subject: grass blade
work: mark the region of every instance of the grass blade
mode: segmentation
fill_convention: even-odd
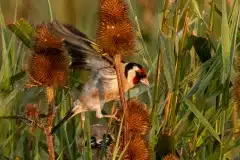
[[[212,135],[214,137],[221,143],[221,141],[218,135],[215,131],[211,125],[208,121],[202,114],[195,106],[196,105],[192,104],[192,102],[184,97],[182,97],[184,101],[184,102],[194,114],[196,117],[201,123]]]
[[[222,0],[222,9],[223,7],[222,16],[221,34],[222,50],[222,60],[223,64],[222,77],[222,83],[224,83],[227,79],[230,72],[230,41],[231,43],[230,39],[229,35],[230,35],[228,22],[227,13],[226,4],[226,0]]]

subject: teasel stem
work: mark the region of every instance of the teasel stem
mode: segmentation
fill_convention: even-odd
[[[214,20],[214,14],[215,10],[214,6],[215,4],[214,0],[212,0],[211,3],[210,17],[209,22],[209,30],[211,34],[213,30]]]
[[[233,140],[235,140],[236,136],[237,128],[237,124],[238,110],[238,104],[236,101],[233,107],[232,116],[233,131]]]
[[[155,112],[155,108],[156,102],[158,98],[157,98],[159,94],[158,95],[159,91],[159,85],[161,77],[161,73],[162,61],[162,50],[160,49],[158,56],[157,68],[155,80],[154,94],[153,98],[153,102],[154,104],[152,110],[154,114]],[[164,14],[163,16],[162,25],[159,29],[160,31],[161,29],[163,33],[166,34],[167,30],[166,29],[167,13],[168,6],[169,4],[169,0],[165,0],[164,9]]]
[[[54,89],[51,85],[50,87],[47,87],[47,92],[48,108],[48,113],[47,124],[44,128],[44,132],[46,137],[47,147],[48,145],[49,160],[55,160],[54,146],[53,137],[51,133],[53,120],[54,116]]]
[[[170,112],[170,106],[171,102],[172,92],[168,92],[167,99],[167,103],[165,107],[164,119],[163,123],[162,132],[163,135],[165,132],[165,128],[167,124],[168,117]],[[168,134],[171,134],[169,131]]]
[[[166,24],[167,20],[167,16],[168,12],[167,13],[168,9],[169,3],[170,0],[165,0],[164,9],[164,11],[162,23],[162,29],[163,33],[167,34],[167,25]]]
[[[185,18],[183,33],[180,43],[180,45],[177,57],[175,69],[175,80],[173,92],[171,99],[171,114],[172,112],[170,119],[170,126],[174,126],[175,125],[176,117],[175,113],[178,100],[178,96],[177,96],[179,92],[179,83],[181,79],[182,62],[183,52],[183,47],[184,45],[187,32],[187,28],[189,20],[189,8],[187,8]]]
[[[121,56],[120,54],[116,54],[114,57],[115,64],[117,77],[119,90],[120,97],[122,108],[123,106],[124,116],[124,142],[123,142],[125,147],[126,144],[127,146],[128,140],[128,122],[127,124],[128,115],[127,104],[124,91],[123,87],[124,83],[123,78],[123,71],[121,67]]]
[[[51,0],[48,0],[48,6],[49,10],[50,20],[53,21],[53,16],[52,9]]]

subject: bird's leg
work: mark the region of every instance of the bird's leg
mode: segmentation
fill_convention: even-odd
[[[101,109],[97,109],[99,110],[96,110],[96,117],[99,118],[103,118],[104,117],[108,118],[112,118],[116,120],[116,121],[120,121],[121,120],[117,118],[116,115],[118,111],[117,109],[114,114],[108,115],[104,115],[101,113]]]

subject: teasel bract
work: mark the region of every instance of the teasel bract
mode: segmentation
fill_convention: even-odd
[[[240,104],[240,64],[239,66],[240,59],[238,56],[236,59],[236,75],[235,82],[234,86],[233,91],[234,98],[237,103]]]
[[[176,155],[172,154],[170,154],[166,155],[163,159],[164,160],[179,160],[179,159]]]
[[[66,86],[68,80],[69,66],[70,60],[64,48],[61,37],[58,37],[52,33],[51,33],[50,29],[48,25],[42,24],[36,27],[35,35],[34,39],[34,43],[31,49],[31,54],[29,57],[28,62],[28,66],[27,70],[30,81],[31,84],[39,86],[50,87]]]
[[[148,148],[148,143],[142,136],[136,135],[134,137],[130,138],[130,140],[126,151],[125,152],[124,159],[129,160],[148,160],[152,159],[149,157],[151,156]],[[125,147],[122,140],[123,139],[121,136],[120,141],[120,147],[119,145],[120,151],[123,151]]]
[[[133,160],[146,160],[151,159],[151,154],[146,136],[149,134],[150,126],[150,120],[147,109],[145,104],[141,103],[139,100],[135,99],[131,99],[127,101],[128,105],[128,112],[130,116],[129,117],[127,122],[128,128],[128,136],[129,142],[127,150],[125,152],[124,159]],[[121,135],[119,145],[120,151],[119,149],[119,154],[123,151],[126,146],[123,142],[123,138]],[[118,113],[117,117],[121,118],[123,115],[123,110],[121,109]],[[114,145],[111,145],[110,154],[113,152]]]
[[[128,100],[127,105],[128,103],[128,112],[130,115],[128,119],[128,132],[132,134],[130,135],[143,135],[143,136],[147,135],[150,128],[150,121],[146,105],[145,104],[140,102],[141,101],[134,99],[130,99],[132,100]],[[123,116],[123,109],[119,110],[118,115],[119,119]]]
[[[127,5],[125,4],[123,0],[100,0],[99,17],[99,21],[97,35],[97,42],[102,49],[103,53],[107,53],[112,56],[119,54],[124,55],[128,55],[132,53],[135,47],[136,35],[133,24],[129,18]]]

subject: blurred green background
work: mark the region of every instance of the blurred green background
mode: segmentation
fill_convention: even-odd
[[[186,43],[186,54],[182,60],[183,66],[181,72],[183,74],[180,81],[182,85],[178,89],[184,96],[193,93],[187,100],[192,101],[194,109],[201,113],[198,117],[189,110],[190,106],[184,103],[185,100],[179,98],[177,106],[181,108],[174,113],[170,113],[176,118],[173,123],[168,125],[174,129],[173,133],[177,140],[173,150],[179,152],[187,152],[186,157],[193,157],[197,159],[217,159],[219,155],[229,157],[232,155],[237,155],[239,150],[239,135],[237,140],[230,141],[232,132],[232,117],[233,98],[227,97],[232,101],[225,107],[219,97],[224,97],[224,93],[219,72],[223,71],[213,63],[222,52],[218,50],[211,51],[212,58],[206,64],[200,61],[191,43],[189,49]],[[165,0],[130,0],[133,9],[129,12],[134,24],[137,24],[134,15],[136,15],[143,37],[144,43],[141,43],[141,37],[137,46],[139,52],[128,59],[134,59],[134,61],[138,61],[150,70],[150,83],[154,85],[157,63],[157,56],[161,49],[161,45],[167,41],[169,45],[165,49],[181,44],[178,40],[182,38],[180,33],[183,31],[184,27],[185,12],[183,11],[179,22],[178,33],[180,36],[172,40],[170,36],[163,40],[163,36],[159,34],[159,32],[164,5]],[[19,121],[13,121],[5,120],[0,122],[0,141],[1,146],[0,150],[0,154],[4,155],[5,159],[12,159],[16,156],[25,158],[46,159],[47,154],[44,134],[39,129],[32,135],[25,126],[20,126]],[[85,33],[92,39],[96,39],[96,34],[98,13],[97,13],[99,0],[50,0],[54,18],[64,23],[72,24]],[[24,18],[30,23],[34,25],[44,22],[49,22],[50,18],[49,9],[47,0],[0,0],[1,9],[6,24],[12,23],[20,18]],[[169,33],[173,30],[173,24],[175,9],[178,7],[181,11],[189,6],[189,18],[193,25],[189,25],[189,35],[193,33],[198,36],[206,37],[206,33],[208,29],[203,23],[210,24],[210,9],[209,0],[196,0],[196,3],[192,3],[191,0],[170,0],[167,21],[167,26]],[[0,94],[0,105],[3,105],[0,111],[0,115],[24,115],[24,108],[27,103],[36,102],[36,99],[42,99],[44,92],[34,89],[25,92],[21,90],[27,80],[26,75]],[[85,153],[79,152],[78,148],[79,142],[79,116],[67,124],[68,127],[62,127],[58,135],[55,139],[55,150],[59,155],[60,159],[66,159],[87,157]],[[153,102],[153,88],[148,91],[144,87],[140,87],[133,95],[137,95],[141,100],[147,104],[150,111],[154,103],[159,106],[157,111],[160,114],[155,116],[159,119],[159,124],[154,124],[152,135],[156,136],[154,131],[160,131],[162,123],[168,123],[163,120],[164,109],[167,96],[171,88],[166,75],[161,71],[160,91],[158,96],[157,102]],[[25,63],[24,55],[26,51],[17,43],[10,47],[8,54],[16,56],[9,68],[17,68],[8,76],[10,77],[23,70]],[[70,100],[72,97],[65,98],[66,93],[60,92],[56,97],[56,103],[61,104],[55,118],[55,124],[67,111],[71,107]],[[221,31],[222,17],[216,12],[214,12],[212,39],[217,45],[222,43],[221,38],[223,31]],[[198,83],[203,83],[209,87],[208,94],[200,88],[194,91],[190,90]],[[210,75],[204,70],[209,67],[217,68],[213,72],[210,80],[203,79]],[[226,0],[227,8],[229,13],[234,0]],[[222,11],[222,4],[223,0],[215,0],[218,9]],[[218,143],[213,133],[220,137],[223,143],[227,140],[226,145]],[[80,79],[87,80],[86,74],[81,74]],[[210,125],[202,124],[202,119],[209,121]],[[6,35],[8,43],[11,36],[11,31]],[[172,68],[175,66],[177,60],[174,55]],[[227,132],[231,136],[221,136],[222,132]],[[21,62],[17,67],[14,62],[18,61],[18,56]],[[172,50],[167,50],[165,54],[173,54]],[[210,128],[215,128],[211,133],[207,132]],[[4,61],[0,61],[0,66],[4,65]],[[148,65],[150,61],[154,62],[152,66]],[[162,67],[164,71],[168,72],[167,68]],[[1,74],[7,72],[7,70],[2,70]],[[198,73],[193,71],[199,68]],[[228,88],[227,93],[233,90]],[[239,128],[239,119],[237,115],[238,126]],[[4,43],[0,43],[2,49]],[[91,119],[91,123],[97,122]],[[2,36],[1,41],[6,38]],[[141,89],[144,93],[140,95]],[[232,22],[231,29],[234,28]],[[45,107],[40,112],[44,112]],[[235,146],[237,151],[233,151]],[[233,40],[229,43],[233,44]],[[30,145],[27,141],[31,141]],[[214,151],[214,155],[210,154]]]
[[[94,38],[95,34],[98,2],[98,0],[51,0],[53,14],[54,18],[55,18],[65,23],[75,24],[77,27],[85,32],[90,36]],[[6,22],[13,22],[15,13],[16,3],[17,1],[17,19],[22,17],[28,20],[33,24],[41,23],[50,19],[49,15],[48,6],[48,0],[42,0],[41,1],[35,0],[0,0],[0,2],[2,9]],[[157,22],[156,18],[158,11],[159,3],[164,3],[164,0],[131,0],[133,8],[134,8],[138,17],[141,27],[141,29],[147,32],[154,32],[154,30],[147,30],[155,25],[152,25]],[[197,0],[200,12],[204,14],[204,18],[209,19],[209,11],[210,9],[209,0]],[[219,26],[220,22],[220,17],[216,16],[215,26],[214,31],[220,30]],[[221,0],[214,0],[220,9],[221,7]],[[184,6],[187,0],[178,0],[181,4],[179,5]],[[234,0],[226,0],[228,5],[231,6]],[[176,3],[177,0],[171,0],[172,3]],[[190,9],[194,9],[191,6]]]

